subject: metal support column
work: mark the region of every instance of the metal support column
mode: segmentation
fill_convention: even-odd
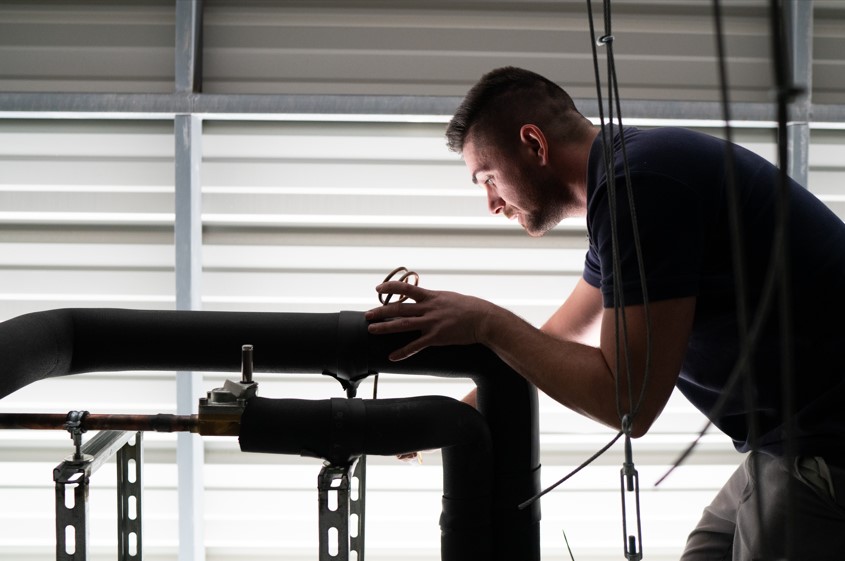
[[[140,561],[142,557],[142,494],[143,486],[142,477],[143,451],[142,432],[136,432],[134,442],[128,441],[117,453],[117,500],[118,548],[118,561]]]
[[[365,547],[365,525],[366,503],[366,477],[367,455],[362,455],[354,465],[351,482],[350,505],[350,519],[349,523],[350,531],[350,550],[357,554],[357,561],[364,561]]]
[[[176,272],[176,309],[181,310],[197,310],[201,308],[201,252],[202,242],[200,169],[202,156],[201,145],[202,123],[200,118],[190,112],[174,116],[175,152],[175,218],[174,233]],[[179,514],[179,561],[205,561],[203,531],[203,472],[204,454],[201,437],[188,433],[178,433],[177,438],[178,492]],[[191,94],[201,91],[202,17],[202,0],[181,0],[175,3],[176,15],[175,89],[177,94]],[[195,413],[197,400],[202,391],[202,374],[193,372],[177,372],[177,414],[187,415]]]
[[[83,446],[81,444],[81,432],[71,432],[77,451],[54,469],[56,520],[56,561],[86,561],[88,557],[88,500],[90,477],[117,452],[123,448],[135,436],[137,446],[140,446],[140,433],[113,431],[100,431]],[[136,513],[135,531],[138,537],[137,545],[138,555],[140,555],[140,541],[141,519],[140,506]],[[129,561],[134,558],[119,556],[120,561]],[[136,469],[140,471],[140,463],[136,461]],[[140,476],[136,479],[140,486]],[[72,497],[68,495],[72,488]],[[140,498],[140,490],[136,494]]]
[[[809,123],[811,119],[812,105],[812,67],[813,51],[812,47],[813,27],[813,0],[789,0],[786,14],[792,71],[792,83],[805,91],[795,99],[790,111],[790,119],[787,126],[788,160],[788,174],[801,185],[808,187],[808,162],[810,135]]]
[[[360,458],[353,465],[347,466],[326,465],[322,468],[318,477],[319,533],[319,561],[337,561],[364,560],[364,513],[363,496],[361,487],[363,475],[357,468]],[[352,490],[352,478],[359,478],[359,485],[357,497]]]
[[[177,0],[176,5],[176,48],[175,69],[176,91],[180,93],[196,93],[201,91],[202,69],[202,24],[203,4],[202,0]]]
[[[176,158],[175,244],[176,258],[176,310],[197,310],[201,308],[200,288],[201,266],[201,206],[200,183],[201,141],[201,119],[193,115],[176,115],[175,120]],[[201,437],[190,433],[178,433],[177,438],[178,490],[179,500],[179,561],[201,561],[205,559],[203,543],[203,472],[204,454]],[[188,415],[196,413],[197,398],[202,394],[202,374],[197,372],[177,372],[177,415]]]
[[[197,310],[201,308],[201,279],[202,269],[201,256],[202,242],[200,170],[201,160],[202,123],[199,117],[192,115],[175,115],[175,222],[174,227],[176,294],[176,309],[181,310]],[[192,393],[191,402],[195,401],[200,395]],[[190,413],[188,410],[180,413]]]
[[[87,465],[66,461],[54,469],[56,518],[56,561],[86,561],[88,556],[88,511],[89,474]],[[67,495],[72,486],[72,498]]]

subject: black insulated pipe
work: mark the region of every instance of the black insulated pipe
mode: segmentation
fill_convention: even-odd
[[[409,339],[409,335],[372,336],[361,311],[325,314],[165,311],[78,308],[43,311],[16,317],[0,324],[0,399],[20,388],[44,378],[87,372],[144,370],[239,371],[242,344],[255,345],[255,373],[329,373],[352,387],[371,373],[416,374],[473,379],[478,388],[478,409],[488,423],[493,447],[493,533],[492,560],[539,561],[539,501],[522,511],[517,505],[540,492],[537,391],[493,353],[481,345],[429,348],[401,362],[393,363],[387,359],[388,354]]]
[[[446,561],[488,561],[492,558],[492,497],[493,489],[492,446],[488,426],[482,415],[470,406],[450,398],[441,396],[424,396],[415,398],[371,400],[337,398],[318,400],[252,398],[248,403],[241,420],[240,446],[243,451],[298,455],[326,459],[336,465],[348,465],[362,454],[393,455],[427,449],[441,448],[443,461],[443,485],[441,526],[441,560]]]

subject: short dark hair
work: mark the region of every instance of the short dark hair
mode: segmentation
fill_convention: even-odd
[[[591,123],[578,112],[571,97],[556,83],[532,71],[514,67],[502,67],[486,73],[469,91],[455,113],[446,130],[447,145],[451,151],[461,153],[467,140],[472,136],[474,142],[490,143],[505,141],[509,138],[517,138],[516,133],[523,124],[530,123],[537,124],[548,134],[554,134],[562,140],[578,138]]]

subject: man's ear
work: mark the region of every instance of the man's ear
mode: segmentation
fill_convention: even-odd
[[[520,140],[526,147],[530,148],[533,154],[540,159],[540,164],[545,165],[548,161],[548,157],[549,149],[547,140],[541,129],[537,126],[533,124],[525,124],[520,129]]]

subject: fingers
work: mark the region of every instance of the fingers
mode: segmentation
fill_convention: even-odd
[[[412,356],[425,348],[427,344],[422,337],[412,341],[403,347],[393,350],[387,357],[391,362],[395,362],[403,360]],[[370,330],[371,333],[376,334],[384,334],[388,332]],[[394,331],[398,333],[403,331]]]
[[[423,317],[423,311],[415,307],[417,305],[411,304],[391,304],[368,311],[364,316],[367,321],[374,322],[369,324],[371,333],[396,333],[421,329],[419,318]]]
[[[382,295],[398,296],[410,298],[416,304],[411,304],[399,302],[389,303],[367,311],[364,316],[367,321],[372,322],[368,326],[369,333],[382,335],[415,331],[425,331],[425,321],[423,317],[426,307],[418,305],[431,296],[431,292],[409,283],[400,281],[387,281],[377,286],[376,291]],[[415,354],[427,346],[426,339],[423,335],[403,347],[395,350],[388,356],[389,360],[394,362],[403,360]]]
[[[424,348],[426,346],[417,344],[419,340],[418,338],[417,340],[405,347],[395,350],[388,355],[388,360],[395,362],[403,360],[412,356]]]
[[[422,311],[413,304],[398,302],[385,304],[372,309],[365,313],[365,318],[369,321],[378,321],[390,318],[420,316]],[[376,290],[381,294],[405,296],[413,300],[417,303],[423,302],[429,298],[431,293],[424,289],[402,282],[397,282],[393,281],[376,286]]]
[[[377,323],[370,323],[368,326],[368,332],[374,335],[383,335],[397,333],[402,333],[422,330],[412,318],[401,318]],[[418,338],[410,342],[405,346],[395,350],[388,355],[388,360],[394,362],[403,360],[415,354],[428,346],[427,337],[423,335]]]
[[[427,296],[428,291],[416,285],[400,281],[387,281],[376,286],[376,290],[379,294],[388,295],[406,296],[418,302],[422,301]]]

